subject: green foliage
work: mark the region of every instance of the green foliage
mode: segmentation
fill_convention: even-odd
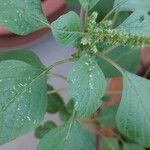
[[[111,96],[108,95],[104,95],[101,100],[103,101],[107,101],[111,100]]]
[[[102,146],[103,150],[120,150],[118,141],[116,140],[118,139],[112,138],[103,138],[102,141]],[[128,148],[128,150],[129,150],[129,149]]]
[[[112,49],[114,50],[108,51],[105,55],[107,56],[112,60],[118,64],[123,68],[129,71],[130,72],[135,73],[139,65],[140,59],[140,49],[138,48],[131,48],[128,46],[119,46],[119,47]],[[121,73],[109,63],[107,61],[98,59],[98,63],[101,68],[103,71],[106,77],[110,78],[113,77],[121,76]]]
[[[59,115],[61,120],[65,122],[69,120],[73,113],[74,107],[74,102],[72,98],[70,101],[69,99],[69,101],[66,106],[65,106],[60,110]]]
[[[72,99],[70,99],[66,106],[66,110],[71,114],[73,113],[74,107],[74,100]]]
[[[138,35],[134,33],[123,32],[125,31],[123,30],[119,30],[118,28],[114,29],[112,29],[113,23],[112,21],[108,21],[108,20],[100,22],[101,23],[96,23],[96,21],[98,14],[94,12],[89,19],[89,20],[87,23],[87,31],[84,35],[83,37],[84,37],[81,42],[84,46],[87,45],[91,46],[95,45],[99,43],[105,43],[109,46],[122,45],[127,46],[138,47],[142,46],[141,47],[146,45],[150,45],[150,39],[148,36]],[[136,28],[136,27],[137,26],[133,27]],[[146,26],[145,24],[144,26]]]
[[[70,95],[74,98],[75,104],[75,108],[78,113],[78,115],[85,117],[85,116],[89,116],[95,112],[100,106],[102,103],[101,99],[103,96],[105,91],[106,83],[103,73],[97,64],[95,57],[93,57],[88,54],[83,54],[81,58],[74,64],[69,74],[68,78]]]
[[[77,0],[64,0],[68,3],[66,4],[73,5],[79,5],[79,1]]]
[[[100,0],[79,0],[79,1],[81,5],[81,7],[85,8],[83,9],[85,10],[89,10],[93,8]]]
[[[39,58],[31,51],[26,49],[22,50],[21,49],[19,50],[14,50],[7,52],[1,52],[0,55],[0,61],[7,60],[18,60],[23,61],[32,65],[37,68],[45,69],[43,68],[45,68],[43,64],[41,62]]]
[[[149,14],[150,8],[149,10],[150,2],[149,0],[145,0],[144,2],[139,0],[116,0],[114,4],[114,8],[117,7],[116,11],[118,12],[123,11],[131,11],[133,12],[130,17],[129,17],[117,28],[121,31],[140,36],[150,36],[150,28],[148,26],[150,23],[150,18]],[[118,4],[122,3],[121,4],[121,5]]]
[[[149,91],[150,85],[150,81],[127,72],[124,72],[123,76],[124,78],[124,85],[122,99],[120,105],[118,109],[117,116],[116,115],[117,126],[121,133],[131,140],[135,141],[139,143],[145,147],[149,147],[150,145],[150,140],[149,142],[150,137],[150,133],[148,132],[150,127],[149,118],[150,120],[149,109],[150,102],[149,99],[150,94]]]
[[[17,50],[0,54],[0,145],[1,145],[27,133],[36,127],[35,136],[41,139],[39,144],[36,150],[91,150],[95,149],[93,137],[80,125],[88,125],[91,131],[97,132],[96,137],[100,136],[103,150],[144,150],[144,147],[150,147],[150,132],[149,97],[150,81],[136,75],[132,74],[136,71],[140,61],[140,49],[141,47],[150,45],[150,0],[130,0],[65,0],[71,5],[77,5],[81,6],[80,17],[75,12],[71,11],[61,16],[50,25],[43,14],[40,0],[0,0],[0,24],[8,29],[12,32],[19,35],[25,35],[44,28],[51,28],[53,34],[57,42],[64,46],[71,46],[76,47],[76,51],[70,58],[56,62],[45,68],[37,56],[30,51]],[[67,77],[69,94],[73,98],[65,105],[62,98],[58,93],[60,91],[50,86],[47,87],[47,79],[53,74],[52,69],[56,66],[71,60],[75,61]],[[105,93],[106,85],[106,78],[116,77],[121,75],[124,79],[122,97],[119,107],[113,106],[103,109],[100,108],[103,101],[110,100],[109,93]],[[56,128],[56,124],[51,121],[39,126],[40,122],[44,117],[46,111],[50,113],[58,113],[63,123],[60,127]],[[110,133],[111,138],[106,138],[104,132],[106,128]],[[57,77],[66,78],[58,74]],[[112,98],[114,96],[112,91]]]
[[[0,144],[3,144],[12,140],[19,136],[20,136],[28,132],[32,129],[36,127],[43,118],[46,111],[47,98],[46,93],[46,76],[43,72],[43,68],[42,70],[41,67],[37,68],[25,62],[18,60],[5,60],[0,62],[0,92],[0,126],[1,130],[0,135]],[[38,107],[38,111],[36,110]]]
[[[101,20],[107,15],[107,13],[111,11],[113,7],[114,1],[115,0],[99,0],[99,1],[96,5],[91,11],[91,12],[96,11],[94,12],[98,12],[98,19]]]
[[[35,131],[35,137],[39,139],[43,138],[45,134],[46,134],[51,130],[53,129],[57,126],[54,122],[50,121],[46,121],[48,122],[44,123],[43,127],[42,125],[36,128]]]
[[[64,107],[60,110],[59,114],[59,118],[60,116],[61,121],[65,122],[68,121],[71,116],[71,115],[66,109],[66,107]]]
[[[116,123],[115,119],[118,107],[116,106],[113,106],[106,108],[103,110],[102,111],[100,114],[99,118],[97,120],[102,126],[115,128],[116,127]]]
[[[92,138],[88,132],[84,129],[81,126],[78,122],[79,121],[75,121],[69,120],[68,122],[61,126],[51,131],[47,134],[44,137],[40,142],[37,148],[37,150],[46,150],[50,149],[55,150],[92,150],[94,145],[94,142]]]
[[[123,150],[145,150],[144,147],[141,146],[141,145],[134,143],[124,143],[123,146]]]
[[[65,46],[69,46],[71,45],[76,46],[79,42],[80,36],[81,38],[80,27],[80,20],[78,16],[75,12],[72,11],[60,17],[55,21],[51,24],[53,34],[57,41],[61,44]]]
[[[42,11],[42,9],[40,3],[41,3],[40,0],[25,0],[21,1],[15,0],[0,0],[0,24],[5,27],[7,28],[14,33],[21,35],[25,35],[38,30],[44,28],[48,27],[49,25]]]
[[[51,93],[53,94],[48,94],[47,110],[48,113],[54,113],[58,112],[63,108],[64,104],[63,100],[59,94],[57,93]],[[48,87],[48,92],[49,92],[55,89],[51,86],[49,84]]]

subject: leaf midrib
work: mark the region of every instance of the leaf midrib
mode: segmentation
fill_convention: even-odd
[[[28,87],[33,84],[31,83],[35,83],[33,82],[35,81],[40,77],[45,74],[45,71],[42,72],[42,73],[37,76],[38,77],[33,78],[33,80],[31,80],[31,82],[21,90],[20,91],[22,92],[18,92],[7,105],[3,108],[2,107],[2,111],[1,109],[0,112],[4,113],[3,112],[8,108],[6,107],[10,107],[8,106],[15,101],[15,98],[23,93],[27,90],[27,86]],[[7,100],[9,100],[8,98]]]
[[[149,120],[150,116],[148,115],[149,114],[146,110],[144,104],[142,103],[142,99],[138,92],[137,91],[135,86],[132,82],[131,79],[130,79],[127,77],[128,80],[132,88],[133,86],[134,90],[137,95],[138,99],[141,104],[141,105],[143,108],[144,112],[146,116],[149,116],[149,117],[146,117],[149,123],[150,123],[150,120]]]

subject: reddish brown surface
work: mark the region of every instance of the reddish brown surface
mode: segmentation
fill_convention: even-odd
[[[27,44],[31,44],[32,42],[36,42],[49,32],[49,29],[44,29],[40,31],[38,31],[29,35],[25,36],[19,36],[11,33],[7,30],[4,28],[0,27],[0,50],[10,49],[23,47],[23,46]],[[64,1],[65,0],[42,0],[42,7],[44,11],[45,14],[50,21],[50,22],[57,18],[60,15],[66,10],[66,5]]]
[[[107,137],[113,137],[114,136],[114,132],[112,128],[102,127],[101,126],[100,133],[101,135]]]
[[[122,88],[122,78],[120,77],[116,78],[114,78],[109,81],[107,91],[110,96],[111,96],[111,100],[109,101],[104,102],[104,107],[108,107],[114,105],[114,104],[118,104],[120,100]],[[110,93],[112,94],[109,94]]]

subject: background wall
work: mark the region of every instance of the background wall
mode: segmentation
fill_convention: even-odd
[[[50,34],[45,37],[42,41],[30,47],[27,47],[30,49],[38,55],[43,63],[47,66],[59,60],[63,60],[64,58],[68,58],[75,50],[72,48],[68,48],[70,49],[63,48],[59,45],[56,42],[50,32]],[[11,142],[6,144],[2,146],[0,146],[0,150],[36,150],[36,146],[38,142],[39,141],[34,138],[33,132],[32,132]],[[55,77],[55,78],[50,79],[49,82],[57,89],[63,87],[67,87],[67,86],[66,82],[61,79]],[[67,64],[59,66],[55,70],[56,72],[62,74],[66,76],[71,65]],[[57,115],[46,115],[45,120],[50,119],[54,120],[56,123],[60,124],[60,121]],[[61,95],[65,98],[66,102],[69,98],[68,93],[66,92],[61,92]]]

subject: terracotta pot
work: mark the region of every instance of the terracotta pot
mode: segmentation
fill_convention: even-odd
[[[49,29],[43,29],[39,31],[33,33],[26,36],[19,36],[14,34],[10,32],[6,29],[2,27],[0,27],[0,50],[10,49],[19,48],[20,48],[28,44],[30,44],[38,41],[46,35],[49,31]],[[64,1],[65,0],[42,0],[42,7],[45,14],[50,22],[52,21],[62,14],[66,9],[66,5]]]

